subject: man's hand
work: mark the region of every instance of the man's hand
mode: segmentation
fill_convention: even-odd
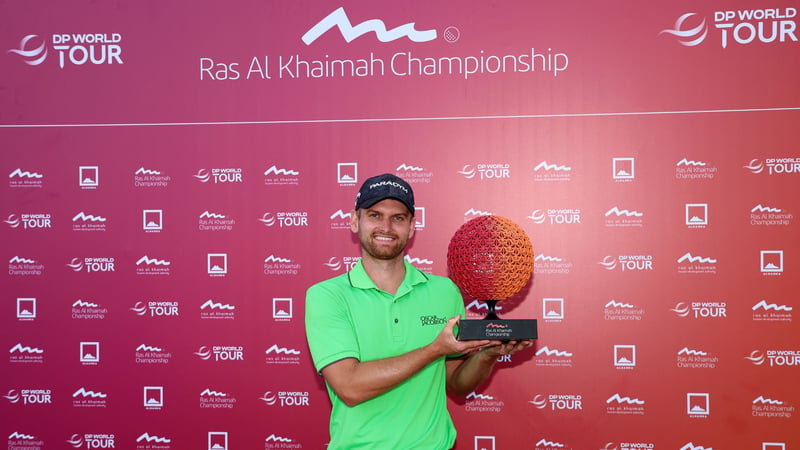
[[[460,322],[460,317],[456,316],[448,320],[444,328],[437,337],[433,344],[439,345],[444,349],[451,349],[441,354],[446,355],[462,354],[471,352],[474,350],[480,350],[488,356],[492,356],[496,358],[500,356],[513,354],[532,346],[535,341],[530,339],[505,341],[495,340],[474,340],[460,341],[455,337],[454,328]]]
[[[489,356],[496,358],[505,355],[511,355],[532,346],[535,340],[528,339],[526,340],[521,340],[501,341],[497,344],[484,347],[481,351]],[[491,341],[495,343],[499,341]]]
[[[471,341],[456,341],[457,346],[465,350],[459,353],[465,353],[479,349],[470,355],[460,358],[447,360],[447,385],[451,392],[460,396],[466,395],[482,383],[487,380],[500,356],[513,354],[532,346],[535,341],[528,339],[507,341],[493,340]],[[443,334],[449,333],[453,340],[452,329],[458,322],[458,316],[449,321],[437,339],[442,338]]]
[[[460,316],[455,316],[447,321],[445,326],[436,338],[431,344],[435,349],[436,352],[443,356],[463,354],[467,353],[487,347],[500,344],[500,341],[484,340],[480,340],[460,341],[455,338],[454,328],[459,324]]]

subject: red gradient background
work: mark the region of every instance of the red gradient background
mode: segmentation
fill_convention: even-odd
[[[330,406],[321,379],[313,370],[303,332],[304,292],[309,285],[342,272],[360,253],[345,220],[360,182],[372,174],[392,172],[411,180],[423,221],[409,248],[409,259],[424,271],[447,276],[446,251],[451,236],[466,220],[489,213],[507,217],[526,229],[537,255],[533,279],[516,297],[500,303],[502,318],[539,318],[537,347],[500,362],[490,382],[465,399],[451,399],[450,408],[459,432],[456,449],[743,449],[797,449],[800,355],[797,325],[800,155],[799,142],[800,96],[796,6],[790,2],[526,2],[258,2],[37,3],[8,1],[0,5],[0,126],[3,184],[0,237],[9,272],[1,277],[0,345],[9,352],[0,371],[0,437],[12,448],[88,448],[94,434],[122,449],[211,449],[209,432],[228,433],[224,449],[325,448]],[[531,54],[569,59],[559,73],[542,66],[533,72],[397,76],[387,70],[393,54],[437,59]],[[340,6],[353,25],[379,18],[389,29],[413,22],[416,30],[437,30],[436,40],[415,43],[405,37],[382,43],[370,32],[348,43],[336,27],[308,46],[301,35]],[[53,35],[97,35],[120,38],[121,63],[60,64]],[[388,73],[369,76],[293,77],[279,67],[288,57],[308,61],[382,59]],[[669,30],[688,12],[684,30],[705,24],[707,36],[698,46],[684,46]],[[114,272],[73,271],[68,265],[76,258],[114,258]],[[167,364],[138,364],[134,353],[143,344],[170,354]],[[104,319],[73,319],[73,304],[82,299],[107,310]],[[198,222],[205,211],[234,220],[230,230],[202,231]],[[241,360],[205,360],[196,354],[215,347],[241,348]],[[86,366],[79,361],[80,342],[100,342],[100,363]],[[104,231],[74,231],[80,213],[106,218]],[[44,267],[41,275],[13,275],[13,258],[29,259]],[[210,253],[227,253],[227,274],[210,277],[206,262]],[[721,42],[728,23],[746,40],[749,27],[765,29],[763,39]],[[98,185],[92,190],[79,187],[79,166],[98,166]],[[681,350],[703,353],[713,367],[680,367]],[[74,406],[80,389],[105,394],[103,406]],[[783,252],[780,272],[762,272],[762,251]],[[139,169],[160,172],[165,187],[136,186]],[[146,386],[163,387],[163,406],[147,409],[142,396]],[[224,394],[233,408],[201,408],[206,390]],[[199,181],[214,169],[236,169],[236,182]],[[143,229],[143,210],[162,210],[161,230]],[[233,307],[227,320],[208,318],[207,300]],[[21,54],[43,44],[48,53],[41,65],[28,65]],[[17,317],[19,298],[36,298],[36,318]],[[141,307],[154,301],[177,306],[177,315],[159,315]],[[49,214],[50,226],[25,227],[22,215]],[[247,70],[253,59],[269,60],[269,80]],[[620,179],[613,158],[632,158],[634,173]],[[705,413],[689,414],[692,394],[708,395]],[[23,390],[50,391],[50,401],[26,403]],[[356,182],[340,181],[339,164],[356,164]],[[686,205],[705,205],[701,224],[689,221]],[[775,223],[759,223],[758,205],[782,217]],[[771,18],[741,20],[740,16],[764,7]],[[689,169],[703,170],[710,178],[680,178]],[[291,298],[291,318],[275,312]],[[458,28],[458,41],[444,39],[447,27]],[[791,31],[770,41],[772,25]],[[768,418],[753,413],[771,408],[783,415]],[[164,275],[139,274],[145,268],[170,270]],[[136,264],[145,256],[170,265]],[[35,355],[13,349],[18,345],[44,351]],[[468,297],[470,317],[483,313]],[[213,60],[215,79],[200,69]],[[17,362],[25,355],[41,356],[41,362]],[[728,11],[735,13],[732,21],[714,21]]]

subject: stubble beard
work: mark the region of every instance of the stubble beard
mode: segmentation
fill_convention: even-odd
[[[379,260],[393,260],[400,257],[401,259],[407,243],[396,237],[396,239],[391,246],[381,245],[376,245],[372,236],[360,237],[362,251],[374,259]]]

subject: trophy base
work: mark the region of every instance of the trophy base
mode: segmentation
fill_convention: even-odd
[[[538,335],[537,322],[535,319],[481,319],[477,320],[460,320],[458,326],[458,334],[457,338],[459,341],[472,340],[501,340],[505,341],[512,340],[537,339]]]

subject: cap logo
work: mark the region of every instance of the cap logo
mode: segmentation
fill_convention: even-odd
[[[387,185],[401,189],[405,192],[408,193],[408,189],[407,189],[402,185],[396,182],[390,181],[382,181],[380,182],[374,183],[370,185],[370,189],[372,189],[376,187],[385,186]]]

